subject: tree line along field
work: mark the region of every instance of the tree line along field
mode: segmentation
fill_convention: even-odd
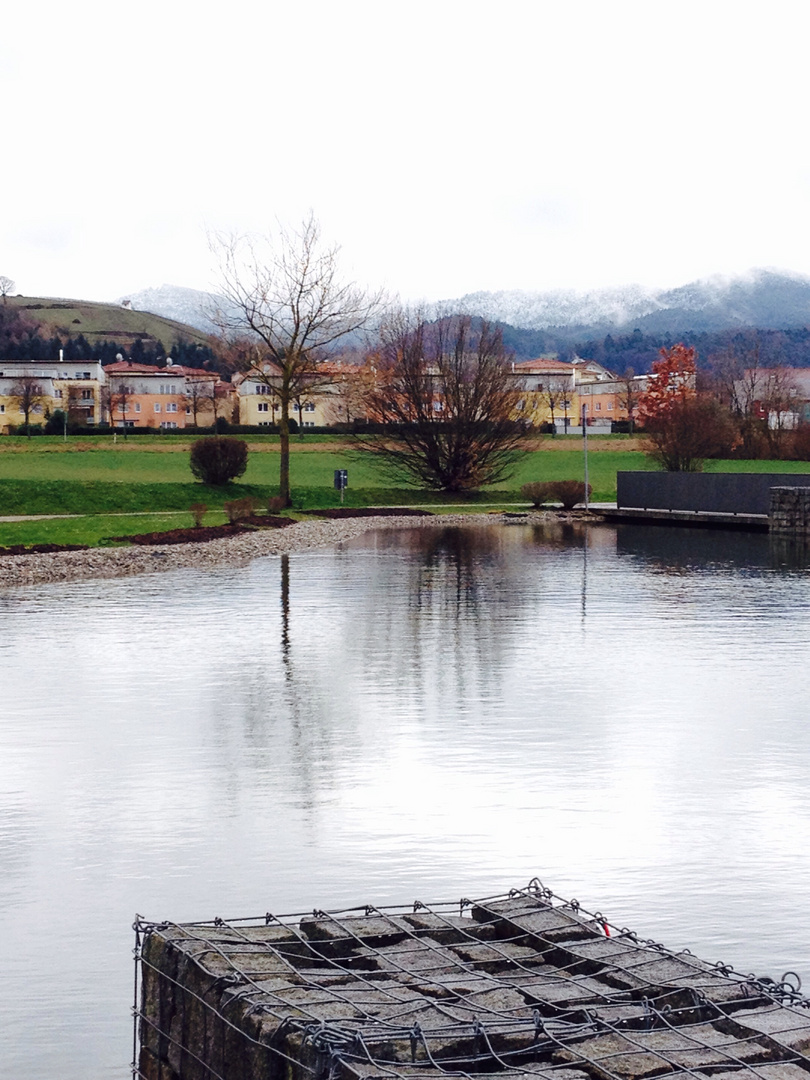
[[[111,438],[72,440],[7,438],[0,446],[0,516],[65,514],[81,516],[48,521],[0,522],[0,546],[18,543],[102,543],[110,537],[191,525],[190,505],[203,501],[210,509],[206,524],[224,522],[223,502],[248,494],[254,496],[262,506],[277,489],[279,469],[278,440],[271,436],[249,440],[251,450],[247,471],[240,480],[217,489],[195,481],[189,468],[189,438],[157,436],[153,438],[112,442]],[[338,506],[339,494],[333,487],[334,469],[347,468],[350,477],[344,500],[347,506],[412,505],[458,509],[460,504],[471,509],[524,502],[519,489],[526,482],[584,478],[581,439],[551,439],[521,453],[511,480],[466,497],[425,490],[411,482],[393,480],[376,458],[362,454],[342,437],[309,442],[292,442],[291,472],[294,510]],[[595,501],[615,501],[617,471],[655,468],[632,440],[612,437],[589,439],[589,476]],[[709,461],[707,471],[763,472],[809,472],[810,462]]]

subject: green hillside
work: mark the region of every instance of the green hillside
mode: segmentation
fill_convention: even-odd
[[[43,336],[76,337],[81,333],[91,345],[113,341],[129,349],[139,340],[145,345],[152,345],[158,341],[169,347],[177,341],[210,346],[212,340],[203,331],[168,318],[146,312],[127,309],[118,304],[68,299],[9,296],[7,300],[8,306],[17,309],[20,315],[40,324]]]

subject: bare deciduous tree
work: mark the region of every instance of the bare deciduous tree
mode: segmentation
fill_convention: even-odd
[[[30,417],[33,412],[38,411],[46,400],[46,396],[42,387],[35,375],[21,375],[11,387],[10,396],[17,406],[18,410],[23,414],[25,431],[29,438],[31,437],[30,424]]]
[[[743,344],[730,346],[711,358],[711,375],[714,393],[731,412],[739,428],[743,455],[750,458],[767,456],[778,457],[784,452],[785,433],[793,429],[796,421],[795,412],[796,386],[792,370],[779,365],[765,366],[762,361],[759,339],[755,337]]]
[[[368,411],[368,400],[376,385],[376,372],[371,361],[352,356],[345,365],[343,370],[337,373],[330,387],[331,396],[327,409],[328,422],[349,428],[356,421],[365,419]]]
[[[376,384],[367,399],[369,417],[397,428],[389,435],[358,441],[358,446],[376,455],[398,472],[435,488],[455,492],[469,490],[506,478],[514,467],[517,450],[523,440],[523,428],[513,421],[517,392],[513,391],[500,331],[461,315],[429,323],[419,315],[403,312],[393,317],[385,330],[377,362]]]
[[[108,413],[111,427],[115,428],[115,413],[120,412],[125,440],[128,436],[127,411],[134,393],[134,387],[127,381],[128,375],[111,375],[107,384],[103,399],[103,406]]]
[[[707,458],[728,456],[738,440],[736,425],[723,405],[712,396],[696,395],[677,398],[670,408],[656,416],[648,416],[645,422],[645,453],[667,471],[686,472],[701,472]]]
[[[569,375],[561,376],[551,374],[544,377],[543,389],[539,391],[540,399],[549,411],[552,437],[556,434],[556,415],[561,409],[565,412],[565,431],[567,435],[568,423],[568,409],[570,405],[571,387],[571,379]]]
[[[199,427],[198,415],[208,404],[211,399],[211,385],[215,380],[196,377],[190,377],[185,379],[185,391],[183,395],[183,406],[191,411],[194,427]]]
[[[241,351],[240,370],[265,384],[278,399],[280,410],[280,497],[290,506],[290,413],[292,403],[324,381],[318,370],[334,343],[366,327],[381,310],[382,294],[370,296],[353,283],[343,281],[339,272],[337,247],[324,244],[318,223],[312,214],[295,230],[282,230],[261,239],[241,237],[213,238],[211,246],[219,261],[220,291],[225,303],[213,316],[227,340],[246,336],[256,348]]]
[[[618,381],[617,400],[620,408],[626,412],[628,424],[628,432],[632,435],[635,429],[635,422],[640,397],[643,391],[639,382],[636,378],[634,368],[628,367]]]
[[[3,304],[7,303],[7,296],[13,289],[15,285],[14,280],[4,275],[0,275],[0,295],[3,299]]]

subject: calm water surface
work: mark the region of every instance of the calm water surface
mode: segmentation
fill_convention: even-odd
[[[604,911],[613,922],[749,971],[777,976],[790,967],[810,979],[810,743],[808,658],[810,574],[793,555],[761,536],[608,527],[535,529],[521,526],[475,530],[432,529],[372,534],[339,549],[257,561],[246,569],[171,574],[0,593],[0,1076],[9,1080],[91,1080],[128,1076],[132,979],[130,926],[134,913],[180,920],[493,894],[538,876],[558,892]]]

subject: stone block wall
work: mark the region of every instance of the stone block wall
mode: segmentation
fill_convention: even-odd
[[[799,536],[810,537],[810,488],[781,486],[770,488],[769,527],[771,532]]]
[[[268,914],[256,920],[217,920],[202,924],[138,924],[142,988],[139,1006],[140,1052],[135,1075],[146,1080],[442,1080],[458,1076],[497,1080],[646,1080],[653,1078],[810,1080],[810,999],[801,997],[797,985],[741,975],[610,926],[601,914],[585,913],[576,901],[561,901],[537,883],[500,897],[382,910],[374,906],[279,920]]]

